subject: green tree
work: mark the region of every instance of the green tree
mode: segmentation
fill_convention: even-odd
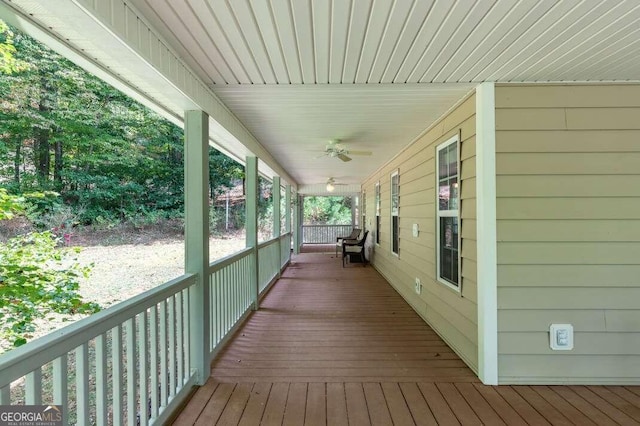
[[[6,74],[10,74],[16,71],[20,71],[25,69],[29,66],[26,63],[16,59],[14,55],[16,51],[13,41],[14,33],[4,21],[0,20],[0,72]]]
[[[4,47],[14,64],[29,64],[23,67],[13,66],[0,68],[0,182],[13,193],[54,190],[62,196],[37,203],[36,217],[45,218],[65,205],[72,207],[77,213],[77,222],[85,224],[114,222],[128,220],[138,221],[142,218],[181,217],[183,213],[183,130],[61,57],[35,40],[4,24]],[[210,149],[211,198],[243,178],[243,169],[238,163],[217,151]]]
[[[306,196],[304,199],[303,211],[304,209],[304,224],[350,224],[352,219],[351,213],[352,197],[329,196]]]

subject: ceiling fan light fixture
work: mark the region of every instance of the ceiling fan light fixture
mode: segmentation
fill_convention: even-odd
[[[334,179],[333,178],[329,178],[326,185],[326,190],[329,192],[333,192],[335,189],[334,183]]]

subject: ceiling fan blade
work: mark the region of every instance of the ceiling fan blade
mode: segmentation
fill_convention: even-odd
[[[351,155],[361,155],[365,156],[372,155],[372,152],[370,151],[360,151],[356,150],[356,151],[349,150],[347,153]]]
[[[347,162],[352,160],[351,158],[344,154],[338,154],[337,157],[344,162]]]

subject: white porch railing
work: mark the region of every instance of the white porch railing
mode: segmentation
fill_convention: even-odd
[[[281,253],[279,244],[280,240],[280,237],[275,237],[258,245],[259,273],[259,292],[262,293],[273,279],[277,277],[280,272],[281,267],[280,264]]]
[[[280,236],[280,258],[281,260],[280,267],[283,268],[290,262],[291,258],[291,247],[292,239],[291,232]]]
[[[210,304],[213,310],[210,316],[210,340],[211,344],[210,351],[211,356],[214,355],[220,344],[228,333],[248,311],[251,307],[252,301],[251,290],[252,282],[251,275],[255,267],[255,259],[252,248],[249,248],[211,263],[209,268]]]
[[[302,225],[303,244],[327,244],[336,243],[336,239],[343,236],[350,235],[353,225]]]
[[[190,339],[189,332],[189,293],[194,287],[196,275],[184,275],[171,281],[9,352],[0,358],[0,404],[51,404],[62,405],[65,418],[63,423],[133,425],[161,424],[168,418],[195,383],[195,373],[191,370],[189,362]]]
[[[62,404],[65,424],[132,425],[163,424],[195,385],[197,371],[190,366],[190,292],[195,291],[196,275],[187,274],[0,356],[0,405],[35,404]],[[256,258],[252,247],[209,264],[210,324],[210,357],[214,356],[234,328],[241,322],[252,306],[252,288],[255,284]],[[290,260],[291,233],[287,233],[258,245],[259,291],[263,292]]]

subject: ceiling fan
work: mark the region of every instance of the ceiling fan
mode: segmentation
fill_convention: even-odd
[[[324,153],[321,157],[326,156],[333,158],[338,158],[344,162],[352,161],[352,158],[348,155],[372,155],[371,151],[356,151],[348,150],[341,145],[339,139],[335,139],[329,141],[328,145],[326,145]]]

